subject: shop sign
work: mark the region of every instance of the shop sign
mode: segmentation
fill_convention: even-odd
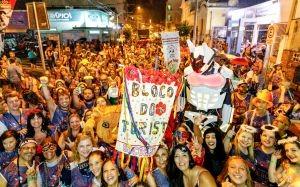
[[[60,22],[75,21],[79,21],[82,15],[82,11],[78,10],[77,11],[73,10],[59,10],[51,11],[53,10],[48,10],[48,12],[49,20],[53,22]]]
[[[267,37],[266,42],[269,46],[270,45],[273,43],[275,36],[277,28],[276,25],[270,25],[268,28]]]

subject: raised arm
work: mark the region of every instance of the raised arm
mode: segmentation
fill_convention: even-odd
[[[57,106],[54,101],[52,97],[51,98],[51,94],[50,91],[48,87],[48,83],[49,81],[47,77],[42,77],[40,78],[41,86],[41,90],[44,97],[47,103],[47,106],[49,110],[50,114],[50,117],[52,121],[53,116]]]
[[[235,126],[233,126],[233,128],[229,130],[223,140],[225,152],[228,154],[230,151],[232,147],[232,145],[231,141],[235,134]]]

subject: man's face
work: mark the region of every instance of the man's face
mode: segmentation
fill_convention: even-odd
[[[28,143],[24,145],[19,149],[19,153],[20,157],[21,158],[26,161],[28,162],[32,161],[32,160],[36,153],[36,144],[32,143]]]
[[[59,105],[63,108],[68,108],[70,104],[70,97],[67,95],[60,95],[58,98]]]
[[[15,111],[19,110],[19,108],[21,103],[18,97],[16,96],[14,97],[8,97],[7,99],[7,103],[9,111]]]
[[[13,52],[9,52],[9,54],[10,58],[14,58],[15,57],[15,53]]]
[[[84,100],[86,101],[90,101],[94,98],[94,94],[91,89],[85,89],[83,93]]]

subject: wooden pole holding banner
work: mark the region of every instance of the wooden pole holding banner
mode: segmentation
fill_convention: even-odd
[[[36,4],[34,1],[33,4],[34,13],[36,24],[38,36],[38,42],[40,54],[42,65],[44,70],[46,70],[44,55],[44,53],[42,43],[40,31],[39,24],[39,22],[36,9]]]

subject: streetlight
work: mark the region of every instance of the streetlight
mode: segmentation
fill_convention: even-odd
[[[142,8],[139,6],[136,8],[139,10]]]

